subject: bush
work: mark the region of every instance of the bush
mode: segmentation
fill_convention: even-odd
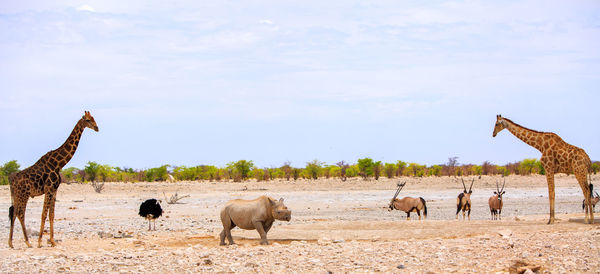
[[[305,169],[306,173],[307,178],[318,179],[320,171],[321,171],[323,163],[320,162],[316,159],[310,162],[307,162]]]
[[[384,167],[384,171],[388,179],[389,178],[393,178],[395,174],[397,169],[395,164],[391,163],[385,163]]]
[[[381,161],[378,161],[373,164],[373,173],[376,181],[377,180],[378,180],[380,176],[382,168],[382,166]]]
[[[78,168],[74,167],[68,167],[70,168],[63,169],[61,172],[65,182],[83,182],[83,178],[80,175],[80,171]]]
[[[146,181],[150,182],[157,181],[166,181],[168,173],[167,169],[170,165],[163,165],[163,166],[156,168],[152,168],[148,169],[145,173],[146,177]]]
[[[20,166],[15,159],[11,161],[7,162],[3,165],[0,168],[0,185],[7,185],[11,182],[9,182],[9,178],[10,174],[14,173],[19,171]]]
[[[237,173],[241,180],[246,180],[248,177],[252,168],[254,167],[254,165],[252,161],[242,160],[240,160],[236,162],[232,162],[228,164],[228,168],[233,168]],[[236,178],[234,175],[234,182]]]
[[[595,175],[600,170],[600,166],[599,162],[593,162],[591,165],[591,173],[592,171]]]
[[[429,170],[428,174],[431,176],[441,176],[442,174],[442,166],[438,165],[433,165]]]
[[[360,172],[359,174],[365,179],[368,177],[373,175],[374,173],[373,169],[374,165],[375,164],[371,158],[361,158],[363,159],[358,159],[358,167]]]
[[[100,166],[98,163],[91,161],[89,161],[85,167],[84,168],[84,169],[86,176],[85,180],[88,181],[95,181],[97,176],[99,172]]]

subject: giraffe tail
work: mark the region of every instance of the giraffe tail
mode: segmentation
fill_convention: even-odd
[[[14,206],[11,205],[9,208],[9,219],[11,224],[11,228],[14,224]]]

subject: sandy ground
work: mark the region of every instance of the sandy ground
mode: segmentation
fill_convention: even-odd
[[[33,248],[26,248],[20,226],[15,225],[14,250],[7,247],[9,225],[7,217],[0,218],[0,226],[6,230],[0,236],[0,272],[142,272],[157,273],[165,271],[188,272],[313,272],[505,272],[518,260],[533,266],[541,266],[542,272],[563,273],[600,273],[600,224],[583,224],[581,205],[583,196],[574,176],[561,175],[556,178],[556,210],[558,221],[553,225],[546,225],[549,207],[547,187],[543,176],[509,176],[506,181],[504,208],[501,221],[491,221],[487,201],[495,189],[496,177],[485,176],[475,181],[473,188],[471,220],[456,220],[456,197],[462,190],[462,184],[446,177],[418,179],[406,178],[390,180],[383,178],[378,181],[353,179],[343,182],[338,180],[247,182],[108,183],[102,193],[95,193],[90,185],[64,184],[60,186],[56,206],[55,235],[57,247],[49,247],[44,234],[43,248],[37,248],[38,235],[43,196],[29,200],[26,216],[26,222]],[[268,235],[271,245],[259,246],[257,231],[232,230],[236,246],[219,246],[218,233],[222,230],[218,213],[227,200],[238,198],[251,199],[262,195],[269,195],[275,198],[283,197],[292,214],[291,222],[276,222]],[[419,221],[414,213],[408,221],[404,212],[388,211],[386,207],[399,181],[408,183],[399,196],[425,197],[428,207],[428,220]],[[175,193],[192,195],[178,204],[162,203],[165,215],[156,222],[157,231],[147,231],[148,223],[137,214],[140,203],[149,198],[163,198],[163,191],[168,195]],[[0,216],[7,216],[10,199],[9,188],[3,185],[0,189]]]

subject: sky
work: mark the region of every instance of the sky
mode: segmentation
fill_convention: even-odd
[[[330,165],[342,160],[352,163],[363,157],[385,162],[407,161],[430,165],[446,163],[449,157],[458,156],[458,162],[480,164],[484,161],[499,164],[540,157],[540,153],[505,131],[491,138],[497,113],[534,130],[555,132],[569,143],[583,148],[593,160],[600,160],[600,107],[600,1],[166,1],[14,1],[0,0],[0,164],[16,159],[23,168],[31,165],[47,152],[60,146],[86,110],[92,112],[100,131],[85,130],[75,156],[67,166],[83,167],[89,160],[118,167],[149,168],[164,164],[193,166],[201,164],[223,166],[232,161],[251,160],[259,167],[279,166],[287,161],[298,168],[315,159]]]

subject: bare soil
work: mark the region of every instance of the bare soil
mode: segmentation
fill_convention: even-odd
[[[7,247],[9,225],[8,218],[0,218],[0,226],[6,230],[0,236],[1,272],[144,272],[155,273],[167,271],[190,272],[430,272],[506,272],[518,262],[542,272],[561,273],[600,273],[600,224],[583,224],[582,195],[574,176],[558,175],[556,179],[556,224],[546,225],[549,209],[547,185],[543,176],[509,176],[506,181],[504,206],[501,220],[491,220],[487,203],[500,177],[485,176],[476,180],[473,187],[471,220],[456,219],[456,197],[462,190],[462,184],[447,177],[418,179],[409,178],[372,180],[352,179],[342,182],[338,179],[254,182],[107,183],[103,192],[98,195],[89,184],[64,184],[60,186],[56,206],[55,235],[57,247],[48,247],[48,233],[44,234],[42,249],[37,246],[43,197],[30,198],[26,215],[26,223],[33,248],[26,248],[18,220],[15,226],[14,250]],[[291,222],[276,222],[268,235],[271,246],[260,246],[258,232],[237,229],[232,230],[237,246],[219,246],[218,234],[222,230],[218,212],[228,200],[237,198],[252,199],[262,195],[283,197],[292,214]],[[407,184],[399,196],[423,197],[427,201],[428,215],[426,220],[421,220],[413,213],[408,221],[404,212],[388,211],[387,206],[399,181]],[[140,203],[150,197],[164,200],[163,192],[170,195],[175,193],[192,195],[177,204],[161,203],[166,214],[156,221],[156,231],[148,231],[148,222],[137,215]],[[10,198],[8,185],[0,188],[0,216],[7,216]]]

